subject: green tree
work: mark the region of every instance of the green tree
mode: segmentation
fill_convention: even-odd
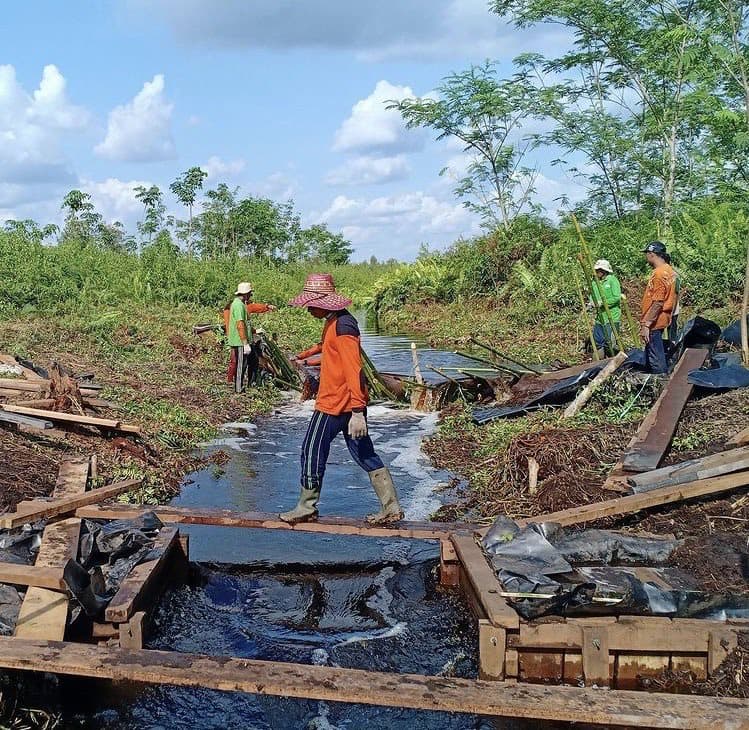
[[[76,189],[68,192],[62,202],[61,208],[66,211],[65,224],[62,235],[63,240],[76,240],[83,244],[89,243],[92,237],[91,225],[92,219],[96,214],[89,194]]]
[[[171,183],[170,189],[176,196],[180,202],[188,208],[189,213],[186,240],[188,253],[192,254],[193,250],[192,232],[193,224],[193,208],[198,192],[203,186],[203,182],[208,174],[199,167],[195,166],[182,173],[176,180]]]
[[[471,157],[465,176],[457,183],[456,192],[467,207],[477,212],[489,227],[500,225],[509,232],[513,220],[525,210],[532,209],[532,198],[537,171],[524,164],[533,142],[523,134],[523,124],[531,118],[542,118],[547,112],[548,94],[537,86],[528,68],[522,68],[509,80],[498,79],[496,66],[488,62],[482,66],[472,66],[469,70],[449,75],[437,89],[438,98],[405,99],[388,105],[400,112],[409,128],[420,127],[430,128],[438,132],[437,140],[452,137],[461,141]]]
[[[331,265],[343,265],[349,263],[353,248],[341,233],[332,233],[325,224],[317,224],[301,231],[299,238],[303,241],[306,252],[306,257]]]
[[[142,221],[138,223],[138,229],[142,236],[148,235],[147,241],[150,245],[154,235],[158,233],[162,228],[166,209],[163,203],[162,194],[158,186],[153,185],[148,188],[140,185],[134,188],[136,199],[140,201],[144,207],[144,217]]]

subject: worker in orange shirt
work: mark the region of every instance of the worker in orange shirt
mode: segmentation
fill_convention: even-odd
[[[243,392],[245,381],[251,384],[256,377],[258,366],[258,353],[254,338],[255,330],[250,325],[249,315],[267,313],[276,309],[274,305],[252,302],[253,288],[251,282],[241,282],[238,286],[234,297],[228,302],[223,311],[224,331],[229,341],[230,349],[230,357],[227,373],[227,382],[235,385],[236,392]],[[238,359],[243,359],[242,374],[237,385]],[[239,304],[234,302],[240,298],[244,304],[244,318]],[[245,358],[245,343],[250,346]],[[239,351],[241,345],[243,350],[240,355]],[[244,331],[244,340],[242,340],[242,331]],[[234,315],[231,314],[234,306]]]
[[[644,250],[647,260],[652,269],[642,300],[640,323],[640,337],[645,347],[645,359],[648,372],[656,374],[668,373],[668,368],[663,341],[663,332],[669,328],[676,301],[676,273],[668,263],[667,247],[660,241],[651,241]]]
[[[320,355],[320,382],[315,404],[315,409],[302,445],[301,462],[301,494],[296,508],[279,515],[282,520],[291,524],[316,520],[323,479],[332,441],[339,433],[343,433],[349,451],[355,462],[367,472],[381,506],[378,512],[367,517],[369,523],[380,524],[395,522],[404,517],[390,472],[376,453],[368,431],[366,409],[368,402],[368,392],[362,368],[358,322],[346,309],[352,302],[336,292],[332,277],[327,274],[310,274],[307,279],[302,293],[289,303],[296,307],[306,307],[311,315],[325,321],[321,343],[302,354],[303,359]]]

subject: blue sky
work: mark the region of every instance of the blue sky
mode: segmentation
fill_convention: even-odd
[[[396,113],[384,110],[385,100],[429,93],[446,74],[492,57],[507,65],[522,50],[553,52],[561,43],[559,31],[550,28],[519,32],[488,12],[485,0],[383,0],[373,5],[340,0],[118,0],[107,2],[48,2],[9,3],[4,9],[4,36],[0,70],[0,219],[31,217],[41,222],[60,221],[59,204],[66,191],[76,186],[90,192],[100,212],[133,228],[141,210],[131,193],[133,185],[155,183],[165,189],[178,173],[196,164],[209,171],[208,187],[223,181],[241,187],[243,193],[294,200],[305,224],[324,222],[348,236],[355,246],[355,258],[414,258],[422,242],[436,248],[477,231],[477,222],[452,195],[450,179],[437,174],[448,163],[457,171],[465,161],[459,146],[435,142],[427,133],[405,130]],[[549,169],[540,152],[539,198],[553,210],[553,197],[570,190],[571,183],[559,169]],[[170,212],[181,214],[175,200],[166,195]]]

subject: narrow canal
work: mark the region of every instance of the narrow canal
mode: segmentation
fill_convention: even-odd
[[[477,637],[468,608],[460,596],[438,588],[438,544],[431,541],[394,540],[196,526],[188,527],[194,571],[190,584],[169,595],[160,606],[149,647],[281,661],[388,671],[476,677]],[[491,727],[478,717],[266,697],[169,687],[121,688],[92,700],[94,706],[79,719],[85,726],[112,728],[348,728],[461,729]],[[291,401],[256,425],[238,425],[206,449],[224,448],[231,456],[222,473],[207,469],[191,476],[174,504],[276,512],[292,507],[298,494],[299,449],[313,405]],[[370,430],[378,452],[392,471],[408,520],[426,519],[440,504],[440,487],[449,476],[432,469],[419,446],[436,425],[436,416],[376,405],[369,410]],[[332,450],[320,506],[322,515],[362,516],[376,508],[376,498],[365,475],[350,459],[342,438]],[[411,367],[410,339],[381,336],[364,326],[363,345],[379,369],[410,374]],[[424,349],[422,366],[450,364],[456,356]]]

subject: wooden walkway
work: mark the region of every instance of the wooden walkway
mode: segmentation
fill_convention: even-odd
[[[95,647],[69,642],[34,641],[0,637],[0,667],[7,669],[42,671],[76,676],[204,688],[275,696],[482,715],[609,725],[672,728],[749,729],[749,701],[745,700],[524,684],[391,673],[189,654],[167,651],[118,649],[109,647]]]

